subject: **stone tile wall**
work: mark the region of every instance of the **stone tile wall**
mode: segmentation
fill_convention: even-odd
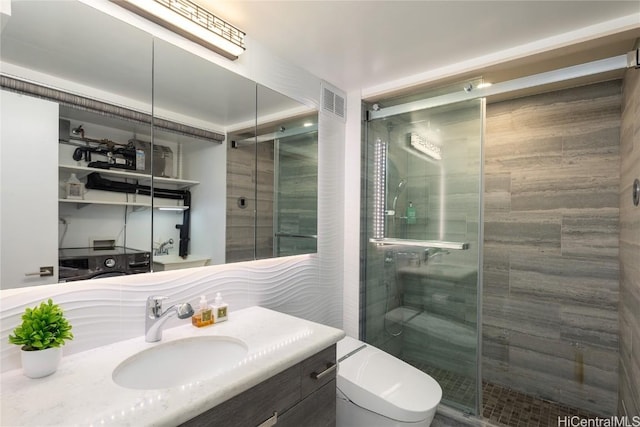
[[[631,69],[627,71],[624,79],[620,153],[621,157],[620,168],[621,173],[620,192],[620,335],[619,414],[624,416],[623,401],[628,416],[640,416],[640,208],[632,204],[632,187],[634,179],[640,179],[640,70]]]
[[[252,144],[242,144],[237,148],[227,147],[227,204],[226,227],[226,262],[238,262],[271,257],[273,253],[273,199],[274,147],[272,142],[259,144],[257,148]],[[245,197],[247,201],[247,208],[240,208],[238,204],[238,197]],[[258,171],[256,171],[256,155],[258,164]],[[258,219],[256,224],[255,218],[257,210]]]
[[[487,105],[485,152],[483,318],[483,378],[529,394],[605,415],[613,415],[616,411],[618,383],[619,221],[621,81],[612,81]],[[637,298],[640,293],[636,274],[634,291]],[[640,319],[634,316],[636,336]]]

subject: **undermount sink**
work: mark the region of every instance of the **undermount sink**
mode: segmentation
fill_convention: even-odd
[[[205,266],[210,263],[210,258],[193,255],[188,255],[186,259],[174,254],[168,255],[160,255],[158,256],[154,255],[153,262],[154,271],[162,271]]]
[[[175,387],[210,378],[235,367],[248,354],[248,346],[243,342],[232,337],[209,336],[185,338],[160,344],[136,354],[123,361],[113,370],[112,377],[115,383],[123,387],[143,390]]]

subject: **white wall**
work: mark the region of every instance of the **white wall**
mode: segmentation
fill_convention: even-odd
[[[344,192],[346,196],[344,202],[344,280],[343,299],[344,309],[343,316],[344,320],[343,327],[348,336],[359,338],[359,317],[360,291],[359,286],[360,274],[360,236],[361,162],[361,94],[358,90],[347,94],[347,117],[344,162]]]

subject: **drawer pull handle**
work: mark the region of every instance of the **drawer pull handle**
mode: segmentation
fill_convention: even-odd
[[[42,277],[53,276],[53,270],[54,272],[53,266],[49,266],[45,267],[40,267],[40,270],[37,272],[25,273],[25,276],[29,277],[30,276],[38,276]]]
[[[270,427],[276,425],[277,423],[278,414],[276,410],[273,414],[273,416],[269,418],[259,425],[256,427]]]
[[[335,363],[327,363],[327,368],[323,371],[319,373],[313,371],[310,375],[312,379],[318,380],[322,379],[325,376],[333,372],[337,369],[337,364]]]

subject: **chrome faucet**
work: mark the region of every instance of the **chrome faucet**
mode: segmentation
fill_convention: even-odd
[[[435,248],[429,248],[424,251],[424,262],[427,262],[433,260],[437,257],[442,257],[442,256],[450,254],[450,251],[446,250],[447,249]]]
[[[162,328],[165,322],[175,314],[181,319],[185,319],[191,317],[194,313],[192,306],[188,303],[176,304],[170,307],[165,311],[162,310],[162,301],[168,298],[165,296],[151,296],[147,298],[145,322],[145,338],[146,342],[156,342],[162,340]]]
[[[168,253],[169,248],[171,248],[174,242],[173,238],[169,238],[168,240],[159,244],[159,247],[154,249],[154,256],[164,255],[168,255],[169,251]]]

